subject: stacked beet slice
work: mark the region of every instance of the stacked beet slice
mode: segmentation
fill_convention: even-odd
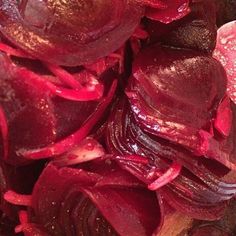
[[[224,229],[214,222],[229,216],[228,205],[232,206],[236,191],[236,140],[235,69],[236,25],[234,21],[222,26],[217,32],[217,26],[234,19],[229,6],[235,5],[234,1],[192,0],[167,0],[41,1],[30,0],[25,1],[1,0],[0,5],[0,185],[0,234],[4,236],[17,234],[28,236],[74,236],[78,235],[165,236],[186,234],[197,236],[211,232],[229,235],[234,226]]]
[[[218,218],[224,209],[224,205],[235,193],[235,181],[232,181],[227,177],[234,173],[235,167],[235,139],[234,132],[235,106],[226,95],[226,74],[220,63],[211,57],[204,54],[187,49],[179,49],[156,45],[143,50],[136,58],[133,65],[133,73],[126,91],[127,96],[118,102],[108,124],[108,134],[107,142],[110,152],[121,155],[134,153],[147,158],[148,164],[138,164],[131,161],[121,161],[120,165],[146,183],[152,189],[163,195],[169,204],[181,211],[188,212],[192,217],[202,219],[211,219]],[[176,179],[160,189],[161,182],[157,180],[155,188],[155,180],[163,174],[169,171],[169,181],[176,177]],[[177,176],[175,171],[179,171],[179,167],[176,163],[182,166],[181,172]]]

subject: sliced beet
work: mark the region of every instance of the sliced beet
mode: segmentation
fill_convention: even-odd
[[[214,53],[214,57],[221,62],[226,71],[228,80],[227,87],[227,91],[228,95],[235,104],[236,102],[236,65],[235,61],[236,53],[236,21],[232,21],[224,25],[218,29],[217,36],[217,42],[216,47]]]
[[[63,138],[68,135],[69,135],[82,126],[87,118],[95,112],[101,100],[83,102],[69,101],[65,99],[58,97],[53,97],[52,100],[54,107],[54,112],[57,122],[57,139],[59,139]],[[117,74],[115,71],[111,70],[107,70],[102,73],[99,78],[100,82],[104,84],[104,96],[106,96],[111,86],[113,81],[117,78]]]
[[[156,45],[143,50],[137,57],[133,65],[133,75],[130,79],[130,84],[127,91],[132,111],[136,120],[145,131],[151,134],[167,139],[172,142],[179,144],[190,150],[197,155],[215,159],[229,168],[235,170],[235,139],[234,134],[235,124],[235,105],[231,104],[229,100],[225,94],[226,90],[226,75],[222,66],[213,58],[204,54],[190,50],[178,49]],[[233,60],[229,63],[233,64]]]
[[[15,165],[26,162],[23,158],[17,156],[16,151],[20,148],[28,148],[44,146],[54,141],[56,137],[55,133],[56,123],[55,117],[53,113],[53,105],[50,99],[50,91],[47,90],[43,84],[32,79],[21,76],[18,69],[7,57],[2,54],[0,57],[1,71],[0,69],[1,77],[1,87],[0,92],[1,96],[0,101],[6,115],[8,124],[9,134],[9,157],[5,160],[8,162]]]
[[[158,191],[163,192],[164,195],[174,197],[176,194],[176,202],[178,209],[192,217],[200,219],[218,219],[222,214],[227,200],[231,199],[235,193],[236,189],[236,176],[231,171],[215,161],[208,158],[206,162],[204,157],[197,157],[179,145],[175,145],[166,140],[157,137],[144,132],[138,125],[130,112],[126,102],[123,101],[118,104],[113,112],[108,124],[107,135],[107,144],[109,152],[118,155],[123,155],[134,154],[146,157],[148,163],[137,162],[130,159],[117,159],[120,166],[134,175],[146,184],[150,184],[158,177],[165,172],[173,161],[182,165],[183,169],[176,179],[169,183]],[[186,203],[184,199],[189,199]],[[221,207],[216,207],[220,203]],[[208,167],[213,165],[215,168]],[[187,210],[187,205],[190,208]]]
[[[90,63],[117,50],[132,34],[135,29],[138,25],[143,13],[144,8],[134,1],[118,0],[111,2],[110,0],[100,1],[79,1],[73,0],[65,2],[39,1],[27,1],[20,2],[4,0],[1,4],[0,16],[1,33],[14,44],[36,58],[56,64],[72,66]]]
[[[171,188],[167,189],[167,186],[159,191],[162,196],[167,202],[170,206],[174,208],[178,211],[191,217],[195,219],[199,219],[204,220],[211,221],[220,219],[224,214],[225,210],[227,206],[227,202],[224,202],[212,204],[207,204],[203,205],[197,201],[193,201],[192,199],[188,198],[184,198],[184,197],[173,192]]]
[[[85,120],[93,113],[96,108],[98,104],[98,102],[79,102],[69,101],[61,98],[55,97],[52,99],[54,106],[54,110],[57,121],[57,138],[60,139],[72,133],[80,127],[81,127]]]
[[[216,30],[217,32],[216,23],[216,11],[215,2],[211,0],[207,0],[205,1],[200,1],[191,3],[190,6],[191,11],[188,15],[181,19],[173,22],[167,25],[153,20],[148,20],[145,22],[146,28],[149,34],[149,39],[151,43],[162,42],[168,45],[184,48],[188,48],[211,53],[215,47],[216,41]],[[209,12],[208,9],[212,9]]]
[[[225,30],[220,29],[215,56],[223,65],[210,56],[216,40],[215,17],[215,0],[131,0],[77,1],[3,0],[0,4],[0,34],[17,49],[0,42],[0,50],[7,54],[0,54],[0,211],[0,235],[8,236],[18,232],[27,236],[121,235],[138,236],[187,234],[193,236],[218,235],[229,236],[234,227],[219,222],[236,193],[236,107],[226,94],[226,72],[229,80],[228,94],[234,102],[234,80],[235,22],[225,26]],[[144,15],[142,22],[151,34],[148,41],[146,32],[131,36]],[[138,43],[138,54],[122,46],[131,35],[130,43]],[[19,223],[15,228],[15,217],[20,206],[29,209],[18,213]],[[192,230],[183,226],[191,227],[193,221],[190,217],[197,219]],[[225,221],[234,221],[232,212]],[[122,45],[121,53],[111,53]],[[52,161],[34,161],[51,157]],[[214,222],[200,225],[201,220]],[[116,91],[118,80],[121,90]],[[144,40],[139,42],[137,35]],[[131,62],[134,58],[131,75]],[[123,94],[124,86],[127,97]],[[113,105],[114,96],[117,100]]]
[[[213,118],[217,108],[225,93],[226,85],[226,76],[223,67],[214,59],[202,53],[186,49],[179,49],[155,45],[144,50],[138,55],[133,64],[133,77],[130,78],[130,85],[126,91],[131,105],[132,110],[138,123],[148,132],[167,139],[184,146],[190,149],[198,155],[202,155],[206,153],[208,143],[211,138],[210,127],[211,119]]]
[[[101,101],[72,101],[57,96],[50,88],[58,84],[63,88],[57,77],[53,77],[40,63],[36,66],[28,61],[22,64],[15,60],[11,61],[9,57],[2,53],[0,60],[2,79],[1,78],[0,100],[2,108],[1,116],[1,123],[3,131],[3,137],[1,137],[1,152],[6,156],[7,152],[7,146],[9,146],[9,154],[3,159],[7,162],[13,165],[23,165],[29,162],[22,156],[22,152],[46,147],[71,135],[79,129],[84,126],[84,122],[90,117],[93,121],[94,125],[90,128],[91,133],[100,127],[96,125],[105,114],[104,112],[108,106],[110,102],[104,102],[103,107],[104,111],[98,116],[93,117],[100,105]],[[104,85],[104,93],[105,97],[112,86],[112,94],[108,99],[111,103],[116,86],[116,83],[112,84],[117,75],[112,69],[103,73],[99,78]],[[4,119],[8,126],[9,134],[5,133],[5,128]],[[83,82],[88,78],[82,76]],[[45,158],[50,156],[45,155],[40,158]],[[78,92],[75,88],[72,90]]]
[[[122,235],[149,235],[153,232],[160,222],[160,211],[155,194],[137,186],[137,180],[130,178],[129,174],[116,167],[110,169],[109,164],[103,164],[103,174],[95,171],[91,172],[82,169],[68,168],[59,169],[52,165],[46,167],[35,186],[32,196],[33,202],[33,212],[31,220],[44,227],[50,234],[57,235],[72,235],[80,233],[98,235],[102,234],[109,235]],[[112,180],[114,171],[120,171],[120,179],[125,179],[128,177],[132,182],[121,181],[129,185],[121,185],[117,182]],[[111,200],[107,201],[108,197]]]

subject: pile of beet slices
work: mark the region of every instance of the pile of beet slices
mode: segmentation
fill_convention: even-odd
[[[49,236],[110,235],[133,236],[204,236],[208,235],[231,236],[236,235],[236,204],[234,200],[236,193],[236,0],[230,0],[68,0],[64,1],[28,0],[0,0],[0,235]]]

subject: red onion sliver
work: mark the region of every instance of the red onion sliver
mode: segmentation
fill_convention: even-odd
[[[31,206],[32,200],[32,199],[31,195],[27,195],[19,194],[13,191],[10,190],[8,191],[4,194],[4,199],[8,202],[15,205],[26,206]]]
[[[176,178],[177,178],[181,171],[182,167],[181,165],[176,162],[173,162],[173,164],[171,166],[165,173],[152,183],[148,185],[148,189],[155,191],[160,188],[174,180]]]
[[[2,106],[0,104],[0,129],[2,136],[3,141],[4,155],[4,159],[7,159],[8,155],[9,144],[8,143],[8,126],[6,116]]]

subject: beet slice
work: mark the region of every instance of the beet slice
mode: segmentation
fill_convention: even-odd
[[[83,126],[85,121],[90,117],[92,121],[93,125],[88,129],[92,132],[99,128],[95,126],[102,116],[112,99],[116,86],[114,80],[118,75],[111,69],[103,73],[100,77],[101,86],[105,88],[105,96],[111,86],[113,88],[112,93],[107,102],[103,104],[103,111],[100,111],[100,116],[96,116],[98,108],[101,104],[101,100],[93,101],[73,101],[58,97],[50,88],[51,85],[59,88],[58,84],[64,89],[57,78],[47,74],[49,72],[39,63],[37,64],[35,61],[27,60],[22,64],[16,60],[14,64],[7,55],[2,54],[0,62],[2,78],[0,82],[2,86],[0,90],[1,97],[0,100],[2,108],[1,117],[1,127],[2,131],[1,144],[1,151],[5,156],[5,160],[10,164],[17,166],[30,163],[21,155],[22,150],[39,149],[65,138],[70,135]],[[82,73],[83,84],[88,78]],[[40,158],[48,158],[47,154]],[[95,117],[92,117],[94,113]]]
[[[92,234],[97,235],[101,234],[110,235],[123,235],[150,235],[156,228],[160,222],[160,211],[156,195],[142,188],[138,181],[131,177],[128,173],[123,171],[117,167],[113,167],[108,164],[103,163],[103,174],[98,171],[90,172],[82,169],[68,168],[63,168],[59,169],[50,164],[46,167],[35,186],[32,196],[33,204],[33,210],[30,219],[46,229],[50,234],[71,235],[82,233],[88,235]],[[120,181],[117,182],[112,173],[118,171]],[[126,181],[129,185],[120,185],[122,178],[124,184]]]
[[[24,1],[20,3],[13,0],[9,1],[4,0],[1,4],[0,16],[1,33],[14,44],[36,58],[56,64],[72,66],[90,63],[115,51],[130,37],[137,26],[143,14],[143,7],[138,4],[134,1],[118,0],[111,2],[110,0],[100,1],[80,1],[72,0],[65,3],[59,2],[55,3],[50,1]]]
[[[55,156],[58,155],[64,154],[64,153],[69,151],[74,147],[80,143],[86,136],[88,136],[95,126],[100,120],[103,117],[104,113],[112,101],[116,90],[117,84],[117,80],[114,80],[106,97],[104,97],[100,103],[98,105],[93,113],[88,117],[80,128],[73,133],[61,140],[45,147],[37,149],[25,150],[26,149],[19,150],[19,153],[27,159],[37,160],[38,159],[43,159],[46,157],[50,158]]]
[[[148,164],[144,162],[138,162],[130,158],[116,159],[120,166],[134,175],[148,185],[161,175],[165,176],[165,171],[171,166],[171,162],[176,162],[182,165],[183,169],[174,180],[158,190],[158,192],[164,191],[163,196],[167,196],[169,200],[176,197],[176,206],[178,209],[191,217],[210,220],[217,219],[222,216],[226,202],[234,196],[236,189],[236,178],[234,171],[230,171],[221,164],[213,160],[195,156],[193,154],[182,147],[169,142],[156,136],[151,135],[140,128],[129,109],[128,102],[120,101],[111,115],[107,130],[107,145],[109,152],[118,155],[136,154],[144,157],[148,160]]]
[[[45,88],[43,84],[29,78],[19,76],[17,69],[5,55],[1,54],[0,57],[1,70],[0,68],[1,78],[1,87],[0,92],[1,96],[0,101],[5,112],[8,124],[9,134],[9,157],[6,161],[14,165],[26,163],[24,159],[17,157],[16,151],[20,148],[24,147],[25,148],[39,147],[50,143],[55,140],[56,136],[55,134],[56,122],[53,112],[53,105],[50,99],[50,92]]]
[[[136,120],[145,131],[151,134],[167,139],[172,142],[179,144],[190,150],[196,155],[200,156],[202,155],[216,160],[231,169],[236,170],[235,159],[235,150],[234,146],[235,140],[234,132],[235,126],[235,106],[230,104],[229,99],[225,97],[226,87],[226,75],[222,66],[213,58],[201,53],[190,50],[178,49],[155,45],[144,50],[139,54],[134,62],[133,69],[133,75],[130,79],[130,84],[127,91],[132,111]],[[213,119],[215,131],[213,128]]]
[[[236,21],[232,21],[224,25],[218,29],[217,36],[217,42],[216,47],[214,53],[214,57],[220,61],[225,69],[225,70],[227,74],[228,81],[227,86],[227,92],[229,96],[234,103],[236,103],[236,66],[235,62],[236,52]]]
[[[202,1],[194,2],[190,3],[190,7],[191,11],[188,15],[179,20],[166,25],[166,24],[158,22],[159,21],[149,20],[145,21],[145,25],[147,30],[149,34],[149,39],[151,43],[162,42],[168,45],[184,48],[188,48],[210,53],[214,50],[216,42],[216,36],[217,32],[216,23],[216,11],[215,2],[211,0]],[[209,12],[208,9],[212,9]]]
[[[196,201],[192,201],[191,199],[185,198],[171,191],[173,190],[165,188],[164,188],[159,191],[162,196],[167,202],[170,206],[174,208],[178,211],[191,217],[192,218],[205,220],[210,221],[217,220],[221,218],[224,214],[225,210],[227,206],[227,202],[223,202],[214,204],[210,204],[203,206]]]
[[[133,64],[133,75],[130,79],[130,84],[126,91],[131,105],[132,110],[138,123],[148,132],[182,145],[199,155],[204,155],[207,150],[208,140],[211,139],[210,124],[216,110],[225,93],[226,85],[226,76],[223,67],[214,59],[202,53],[186,49],[173,48],[156,45],[147,48],[140,53],[136,58]]]

